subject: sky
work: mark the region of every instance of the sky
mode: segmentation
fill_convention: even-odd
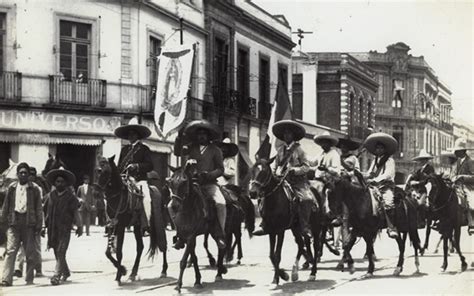
[[[358,0],[347,1],[313,0],[255,0],[252,1],[272,14],[284,14],[294,31],[299,28],[314,33],[304,37],[302,45],[302,51],[329,52],[365,52],[371,50],[385,52],[388,45],[401,41],[411,47],[410,55],[423,57],[434,70],[439,78],[449,86],[452,92],[453,117],[474,125],[474,79],[473,75],[474,39],[473,32],[474,0],[462,1],[428,1],[424,0],[410,1],[404,0],[392,1],[380,0],[376,1]],[[295,34],[292,40],[297,43]]]

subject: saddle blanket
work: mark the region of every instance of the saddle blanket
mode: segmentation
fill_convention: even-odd
[[[369,190],[372,202],[372,211],[374,216],[378,216],[381,212],[382,202],[383,199],[383,204],[385,207],[385,209],[393,209],[395,206],[394,197],[394,193],[392,189],[387,189],[381,192],[378,188],[374,187],[369,187]]]

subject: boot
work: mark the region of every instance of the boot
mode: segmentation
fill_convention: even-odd
[[[225,204],[216,204],[217,218],[219,223],[220,229],[220,235],[218,236],[216,241],[218,245],[219,249],[223,249],[226,247],[225,240],[225,226],[227,210]]]
[[[395,210],[393,209],[389,209],[391,210],[385,210],[386,215],[387,229],[387,233],[390,238],[394,239],[398,238],[398,232],[396,228],[392,223],[395,217]]]
[[[474,223],[472,215],[472,211],[469,209],[468,208],[466,215],[467,215],[468,225],[468,234],[470,235],[474,234]]]
[[[267,233],[264,229],[264,224],[263,219],[260,224],[252,233],[253,235],[258,236],[262,236],[267,234]]]

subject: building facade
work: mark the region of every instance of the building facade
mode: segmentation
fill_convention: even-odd
[[[436,157],[442,151],[453,145],[453,129],[451,115],[451,92],[448,86],[440,80],[435,72],[422,57],[415,57],[409,54],[410,47],[401,42],[388,46],[385,54],[374,51],[363,53],[351,53],[351,55],[376,72],[376,79],[379,85],[375,102],[375,129],[393,135],[399,143],[398,151],[395,156],[397,167],[396,183],[403,183],[409,173],[413,172],[414,164],[411,160],[422,148]],[[439,158],[435,157],[434,162],[439,167]]]
[[[378,85],[375,79],[375,72],[347,53],[306,53],[298,52],[293,55],[292,72],[293,76],[292,99],[292,105],[295,116],[303,122],[323,127],[331,131],[334,135],[341,136],[348,135],[355,140],[362,142],[370,132],[375,123],[375,99]],[[366,153],[360,153],[361,170],[368,170],[369,160]]]
[[[458,120],[454,120],[453,125],[453,130],[454,140],[461,138],[465,139],[467,143],[467,147],[474,148],[474,127],[471,125],[464,122]]]

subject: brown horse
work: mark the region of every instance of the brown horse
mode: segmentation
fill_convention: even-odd
[[[210,208],[198,186],[194,181],[195,169],[194,165],[189,165],[179,168],[169,167],[174,172],[167,182],[171,200],[168,206],[170,211],[170,215],[176,227],[179,238],[185,240],[186,246],[183,256],[180,262],[180,271],[177,283],[176,290],[180,292],[182,287],[183,274],[187,264],[188,257],[190,256],[195,272],[195,282],[194,286],[197,288],[202,288],[201,276],[195,251],[197,236],[209,233],[216,240],[215,232],[217,234],[219,225],[213,215],[214,211]],[[217,263],[217,271],[216,280],[222,280],[222,275],[227,273],[227,269],[224,264],[225,249],[219,249]],[[230,221],[234,216],[235,207],[228,205],[227,209],[226,226],[236,222]]]
[[[124,184],[122,178],[114,161],[114,156],[108,159],[102,157],[99,162],[99,166],[96,168],[97,178],[94,188],[104,194],[107,203],[106,210],[108,216],[110,220],[107,226],[108,242],[107,248],[105,253],[107,257],[117,269],[115,280],[120,285],[122,276],[126,275],[126,268],[121,263],[123,255],[122,251],[123,247],[124,237],[126,227],[133,226],[134,234],[137,245],[136,249],[137,253],[129,280],[134,281],[137,275],[141,257],[144,248],[143,239],[143,235],[136,209],[138,201],[136,198],[131,198],[128,189]],[[164,224],[156,224],[151,220],[152,238],[149,240],[154,243],[150,248],[150,252],[154,253],[157,245],[163,253],[163,264],[161,276],[165,278],[168,266],[166,256],[166,241],[157,242],[152,239],[159,237],[163,237],[164,226],[158,230],[155,226]],[[154,201],[160,200],[159,193],[155,186],[151,186],[150,191],[152,202],[152,217],[156,216]],[[112,255],[116,252],[116,258]]]
[[[274,273],[273,284],[278,285],[280,278],[286,281],[289,280],[289,276],[284,270],[280,268],[281,254],[286,229],[291,229],[298,247],[298,251],[292,271],[292,281],[298,280],[299,259],[303,256],[311,261],[312,267],[309,280],[315,280],[317,269],[317,255],[309,257],[302,234],[296,222],[297,216],[297,209],[292,209],[295,204],[288,198],[283,185],[284,179],[278,179],[273,174],[270,165],[274,159],[266,160],[260,158],[251,169],[251,178],[249,192],[252,198],[260,197],[262,213],[265,229],[268,232],[270,245],[270,259],[274,268]],[[314,253],[317,254],[319,249],[319,241],[321,230],[321,224],[319,220],[319,216],[317,212],[313,212],[310,221],[312,234],[314,238],[313,243]]]

